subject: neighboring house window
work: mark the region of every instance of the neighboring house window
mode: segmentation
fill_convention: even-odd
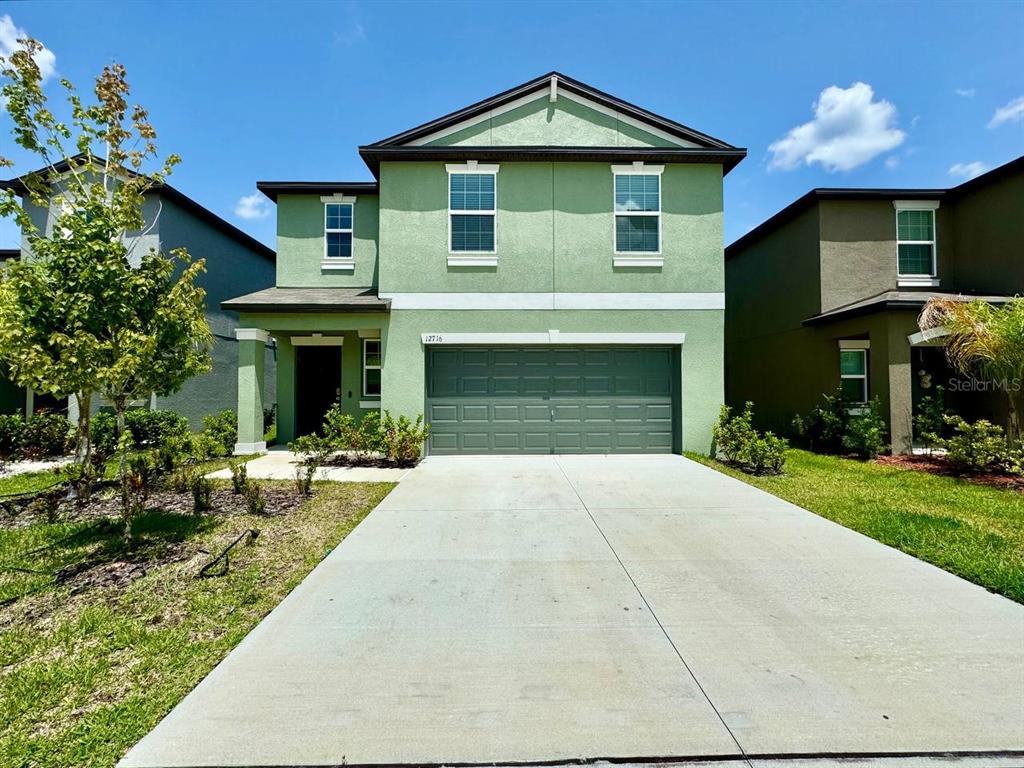
[[[496,172],[466,172],[449,170],[449,195],[450,251],[464,253],[495,253],[496,195]]]
[[[842,393],[845,400],[855,403],[866,403],[868,399],[867,358],[868,349],[840,349],[840,384]]]
[[[913,278],[933,278],[936,274],[936,232],[934,203],[926,202],[906,208],[897,205],[896,215],[897,223],[897,244],[898,276]]]
[[[614,177],[615,253],[659,253],[661,246],[660,174],[616,173]]]
[[[363,396],[370,397],[379,397],[381,393],[381,340],[366,338],[363,342]]]
[[[354,206],[349,203],[326,203],[325,208],[325,256],[329,259],[340,258],[351,259],[353,254],[353,214]]]

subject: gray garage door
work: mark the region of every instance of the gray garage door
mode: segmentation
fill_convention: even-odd
[[[675,356],[671,347],[505,347],[497,348],[436,346],[427,348],[427,416],[431,429],[428,448],[431,454],[479,453],[672,452],[673,446],[674,399],[678,394]]]

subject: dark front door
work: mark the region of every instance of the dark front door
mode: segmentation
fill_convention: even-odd
[[[301,346],[296,348],[296,415],[298,436],[314,433],[320,429],[325,412],[339,400],[341,385],[341,346]]]

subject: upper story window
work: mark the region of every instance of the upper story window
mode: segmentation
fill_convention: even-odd
[[[477,253],[492,254],[496,252],[496,178],[498,166],[484,166],[471,161],[464,165],[448,165],[449,181],[449,250],[453,253]]]
[[[938,201],[895,201],[897,237],[897,269],[900,282],[909,283],[916,280],[926,284],[934,284],[937,273],[936,209],[938,205]]]
[[[661,174],[664,166],[647,166],[639,162],[629,166],[612,166],[614,177],[614,195],[613,206],[615,222],[614,231],[614,253],[618,254],[646,256],[659,255],[661,251]],[[651,266],[660,266],[652,261]]]
[[[342,258],[351,259],[353,255],[353,229],[354,207],[353,203],[334,203],[326,202],[325,207],[325,255],[326,259]]]

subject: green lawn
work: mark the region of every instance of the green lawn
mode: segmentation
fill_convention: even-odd
[[[137,520],[138,544],[126,558],[119,524],[104,521],[48,524],[0,532],[0,724],[0,765],[40,768],[110,767],[221,660],[394,486],[387,484],[318,483],[316,495],[299,509],[282,516],[198,516],[150,511]],[[127,585],[106,584],[79,591],[56,583],[55,574],[85,562],[124,567],[126,560],[147,562],[146,574]],[[248,527],[261,531],[254,543],[234,548],[228,575],[202,580],[195,577],[200,567]]]
[[[64,480],[65,474],[61,469],[24,473],[0,478],[0,501],[4,497],[39,491],[55,485]],[[240,460],[249,461],[260,454],[252,454],[237,457],[209,459],[196,464],[197,469],[205,474],[226,468],[231,461]],[[113,461],[108,461],[104,468],[104,478],[109,479],[115,479],[117,471],[117,463]]]
[[[1024,604],[1024,494],[1017,491],[991,488],[964,480],[795,450],[788,451],[784,476],[752,477],[714,460],[692,453],[688,457],[747,482],[827,518]]]

